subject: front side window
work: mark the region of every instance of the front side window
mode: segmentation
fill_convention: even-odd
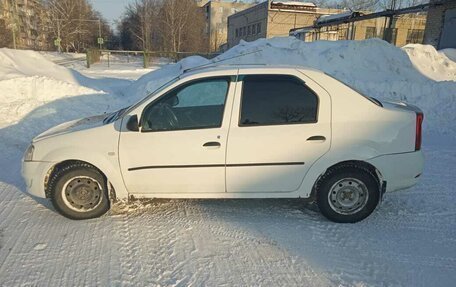
[[[222,123],[224,107],[230,81],[229,78],[216,78],[206,79],[185,84],[173,90],[162,97],[145,108],[141,121],[142,127],[142,131],[165,131],[206,128],[213,128],[220,127]]]
[[[244,77],[243,82],[242,101],[241,105],[240,126],[277,125],[282,124],[305,123],[313,123],[317,122],[318,101],[316,94],[299,79],[292,76],[282,75],[249,75]]]

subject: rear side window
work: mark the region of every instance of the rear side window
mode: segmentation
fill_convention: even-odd
[[[296,77],[284,75],[249,75],[244,77],[243,82],[242,101],[241,105],[240,126],[276,125],[285,124],[308,123],[313,123],[317,122],[318,98],[315,93],[300,80]]]

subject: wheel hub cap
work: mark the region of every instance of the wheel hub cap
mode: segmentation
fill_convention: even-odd
[[[77,177],[72,179],[71,179],[65,184],[64,189],[64,200],[70,208],[74,209],[78,211],[87,211],[95,208],[99,204],[101,200],[102,190],[100,184],[95,180],[91,178],[85,177]]]
[[[344,214],[346,215],[353,214],[359,211],[364,208],[367,203],[368,199],[368,190],[365,184],[361,181],[357,179],[353,178],[347,178],[338,181],[332,186],[329,194],[328,195],[329,204],[334,211],[340,214]]]

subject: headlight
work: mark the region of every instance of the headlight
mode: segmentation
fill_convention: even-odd
[[[24,155],[24,156],[23,160],[26,161],[32,161],[33,159],[34,147],[32,143],[27,149]]]

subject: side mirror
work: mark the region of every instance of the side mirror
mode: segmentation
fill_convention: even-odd
[[[132,117],[131,115],[127,122],[126,126],[127,130],[132,131],[139,131],[139,126],[138,119],[137,115],[133,115]]]

